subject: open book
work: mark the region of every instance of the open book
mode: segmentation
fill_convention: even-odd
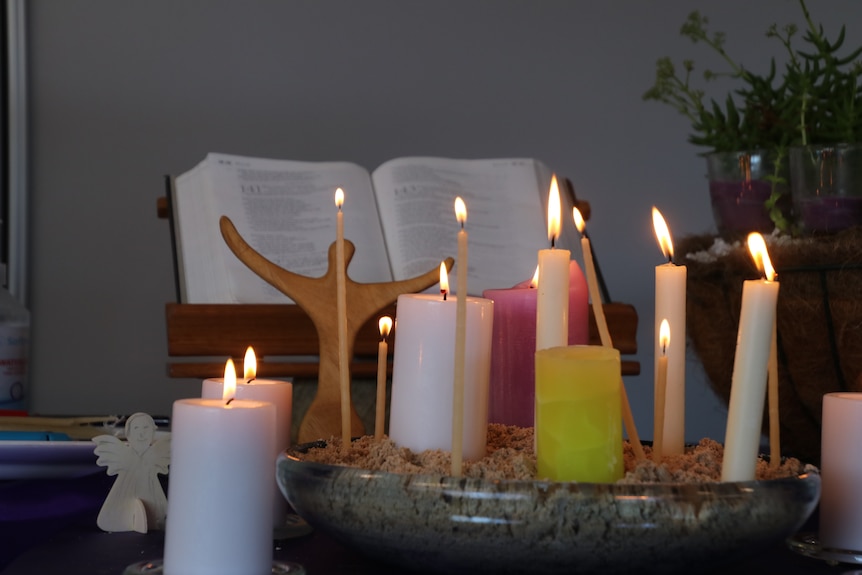
[[[171,201],[180,303],[292,303],[288,297],[266,283],[234,256],[220,235],[219,217],[228,215],[242,237],[263,256],[285,269],[313,278],[326,274],[328,248],[336,239],[335,189],[344,189],[344,235],[357,249],[346,273],[359,283],[406,279],[435,269],[445,257],[456,257],[459,226],[454,211],[455,197],[462,196],[467,207],[466,229],[469,235],[468,294],[479,295],[486,289],[507,288],[533,276],[537,263],[537,251],[548,247],[547,208],[551,171],[539,161],[528,159],[489,159],[465,160],[425,157],[408,157],[389,160],[370,173],[365,168],[350,162],[305,162],[256,158],[212,153],[190,171],[171,179]],[[577,233],[571,218],[572,200],[561,185],[563,233],[556,245],[569,248],[577,244]],[[457,274],[462,272],[457,261],[449,279],[451,287],[457,285]]]

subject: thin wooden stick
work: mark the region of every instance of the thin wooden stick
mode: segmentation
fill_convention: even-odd
[[[780,465],[781,456],[780,441],[779,401],[778,378],[777,345],[777,319],[773,324],[772,338],[768,366],[768,401],[769,423],[770,457],[769,467],[776,470]]]
[[[607,324],[598,288],[594,266],[592,260],[588,239],[582,238],[583,255],[587,274],[588,286],[594,314],[603,347],[613,347],[612,341]],[[625,429],[637,460],[641,461],[646,459],[643,449],[635,424],[624,383],[621,375],[620,380],[620,386],[622,402],[622,416]]]

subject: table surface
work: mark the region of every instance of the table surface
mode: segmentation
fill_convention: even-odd
[[[90,477],[67,481],[49,480],[22,482],[0,482],[0,571],[5,575],[60,574],[69,575],[121,575],[127,566],[150,560],[161,559],[163,552],[164,532],[136,533],[105,533],[97,528],[95,518],[113,479],[100,474]],[[273,560],[302,564],[309,575],[324,574],[392,575],[405,573],[403,568],[387,565],[371,559],[335,541],[320,531],[314,531],[309,535],[274,542]],[[855,570],[853,565],[843,563],[834,565],[798,554],[782,543],[778,543],[741,561],[717,566],[698,565],[694,571],[701,573],[727,573],[752,572],[795,574],[843,574]],[[804,530],[816,529],[816,513]],[[63,508],[53,518],[49,510]],[[22,516],[24,509],[30,517]]]

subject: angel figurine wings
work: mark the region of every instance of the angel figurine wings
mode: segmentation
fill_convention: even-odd
[[[158,478],[158,474],[167,474],[170,462],[170,437],[165,437],[154,441],[156,426],[150,415],[138,412],[128,417],[125,426],[126,443],[113,435],[98,435],[91,440],[96,444],[94,452],[97,456],[97,465],[107,467],[107,475],[118,475],[97,517],[97,524],[100,529],[110,532],[136,531],[144,534],[149,529],[163,529],[165,520],[167,501],[164,491]]]

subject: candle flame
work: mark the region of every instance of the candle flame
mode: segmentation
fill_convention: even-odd
[[[659,343],[662,354],[666,354],[670,341],[670,330],[669,323],[667,319],[663,319],[660,325],[659,336]]]
[[[447,295],[449,291],[449,286],[448,275],[447,270],[445,264],[441,262],[440,269],[440,290],[444,300],[445,300]]]
[[[236,392],[236,371],[234,363],[232,359],[228,358],[225,367],[223,385],[223,399],[227,401],[228,403],[233,400]]]
[[[561,202],[559,189],[556,176],[553,174],[550,186],[548,206],[548,238],[553,248],[556,239],[560,236],[561,226]]]
[[[336,189],[335,196],[335,205],[340,211],[344,202],[344,193],[341,187]]]
[[[579,233],[583,234],[585,229],[585,222],[580,211],[577,207],[573,207],[573,219],[576,227]]]
[[[378,325],[382,340],[385,341],[391,330],[393,322],[389,316],[384,316],[379,319]]]
[[[656,207],[652,207],[653,222],[655,234],[663,254],[669,261],[672,261],[673,255],[673,245],[671,235],[668,227],[662,215]]]
[[[531,280],[530,285],[531,288],[536,288],[538,287],[539,277],[539,267],[537,266],[535,270],[534,274]]]
[[[762,235],[757,232],[753,232],[748,235],[747,241],[750,252],[758,269],[767,281],[774,281],[777,275],[771,263],[765,241]]]
[[[467,218],[467,213],[466,206],[462,198],[460,196],[455,199],[454,207],[457,221],[461,226],[463,228]]]
[[[244,376],[243,378],[247,383],[256,378],[257,365],[256,356],[252,346],[249,346],[246,351],[244,358]]]

